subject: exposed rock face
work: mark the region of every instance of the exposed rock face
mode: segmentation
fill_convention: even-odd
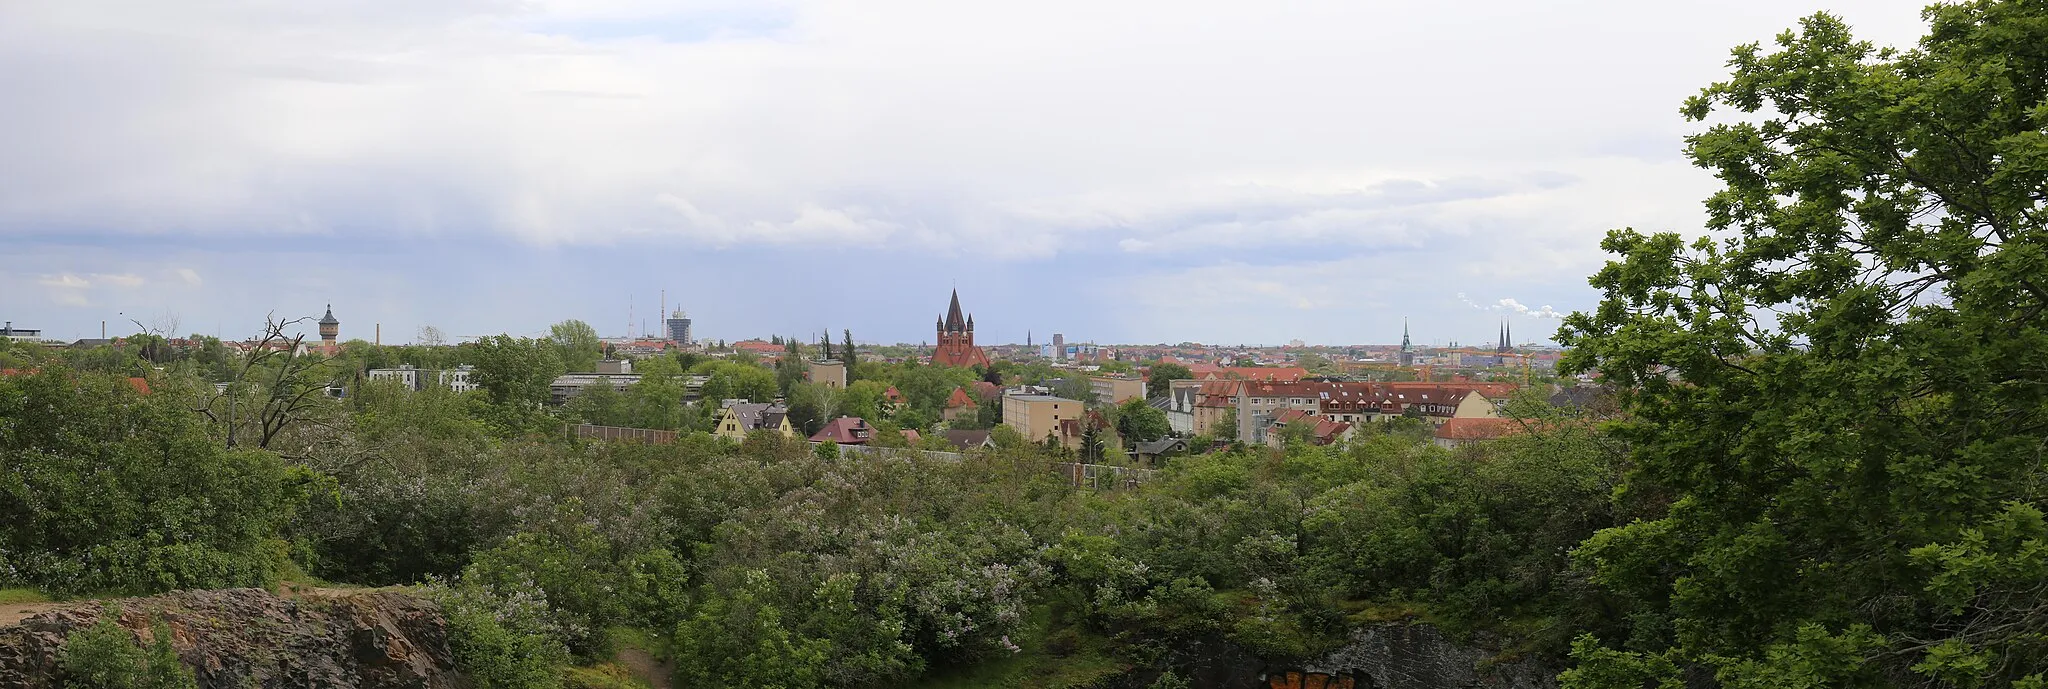
[[[1319,674],[1333,679],[1325,685],[1381,689],[1437,689],[1471,687],[1494,689],[1549,689],[1555,686],[1555,671],[1528,661],[1500,661],[1495,652],[1448,639],[1436,627],[1425,624],[1382,624],[1354,629],[1351,642],[1323,657],[1303,665],[1298,671],[1305,679],[1301,683],[1273,682],[1275,672],[1267,672],[1270,687],[1300,687],[1311,685],[1310,676]]]
[[[1353,630],[1349,643],[1323,656],[1306,662],[1273,662],[1258,657],[1233,644],[1215,641],[1197,643],[1170,653],[1166,663],[1195,689],[1554,689],[1556,671],[1529,660],[1505,661],[1492,649],[1456,642],[1429,624],[1394,624],[1367,625]],[[1157,670],[1132,674],[1129,687],[1147,687],[1158,675]]]
[[[464,689],[469,684],[454,671],[443,621],[434,603],[392,591],[328,591],[287,599],[256,588],[182,592],[119,601],[122,625],[148,641],[152,618],[166,622],[180,657],[195,670],[201,687],[208,689],[276,688],[375,689]],[[14,626],[0,627],[0,687],[54,687],[60,683],[59,657],[64,640],[71,631],[94,624],[102,614],[102,602],[84,602],[36,614]]]

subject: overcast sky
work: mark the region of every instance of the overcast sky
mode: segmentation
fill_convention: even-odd
[[[1744,0],[1716,3],[1459,1],[1455,2],[724,2],[439,0],[23,0],[0,5],[0,317],[69,340],[175,315],[185,331],[245,337],[270,313],[316,316],[331,301],[345,336],[409,342],[423,324],[456,336],[540,333],[550,322],[579,317],[611,336],[655,321],[662,290],[695,318],[699,336],[728,339],[851,328],[859,341],[925,341],[956,285],[985,342],[1040,341],[1267,343],[1397,342],[1406,315],[1419,342],[1490,341],[1507,315],[1521,341],[1546,339],[1561,312],[1591,308],[1599,238],[1609,228],[1697,231],[1714,179],[1682,160],[1681,100],[1722,75],[1729,47],[1770,37],[1816,10],[1834,11],[1878,44],[1909,45],[1921,31],[1917,3]]]

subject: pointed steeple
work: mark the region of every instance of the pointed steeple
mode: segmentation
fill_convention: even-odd
[[[1406,351],[1411,349],[1411,345],[1408,322],[1408,318],[1404,317],[1403,322],[1403,337],[1401,343],[1401,350]]]
[[[332,313],[331,304],[327,305],[325,316],[319,321],[319,325],[338,325],[339,322]]]
[[[947,332],[963,332],[967,329],[956,290],[953,290],[948,311],[942,329]]]

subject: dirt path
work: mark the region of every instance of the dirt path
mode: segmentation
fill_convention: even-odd
[[[647,683],[654,689],[671,689],[670,677],[674,667],[656,661],[647,651],[638,648],[626,647],[617,651],[614,660],[623,666],[637,678]]]
[[[61,608],[76,603],[52,603],[0,604],[0,627],[12,626],[18,624],[29,617],[51,610]]]

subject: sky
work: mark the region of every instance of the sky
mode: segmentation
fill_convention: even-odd
[[[428,324],[453,337],[542,334],[553,321],[582,318],[608,337],[657,328],[661,305],[688,310],[700,339],[852,332],[862,342],[925,342],[956,288],[984,343],[1039,341],[1244,344],[1397,342],[1406,317],[1418,343],[1491,342],[1506,318],[1521,342],[1546,340],[1563,313],[1593,308],[1602,234],[1619,227],[1698,234],[1715,180],[1683,159],[1682,100],[1723,76],[1730,47],[1770,38],[1816,10],[1837,13],[1874,43],[1909,46],[1921,32],[1917,3],[1736,0],[1709,5],[1631,2],[1207,2],[1202,0],[1026,3],[582,0],[71,0],[0,5],[0,320],[66,340],[176,323],[180,331],[237,338],[257,333],[266,315],[317,317],[331,303],[345,337],[408,343]]]

